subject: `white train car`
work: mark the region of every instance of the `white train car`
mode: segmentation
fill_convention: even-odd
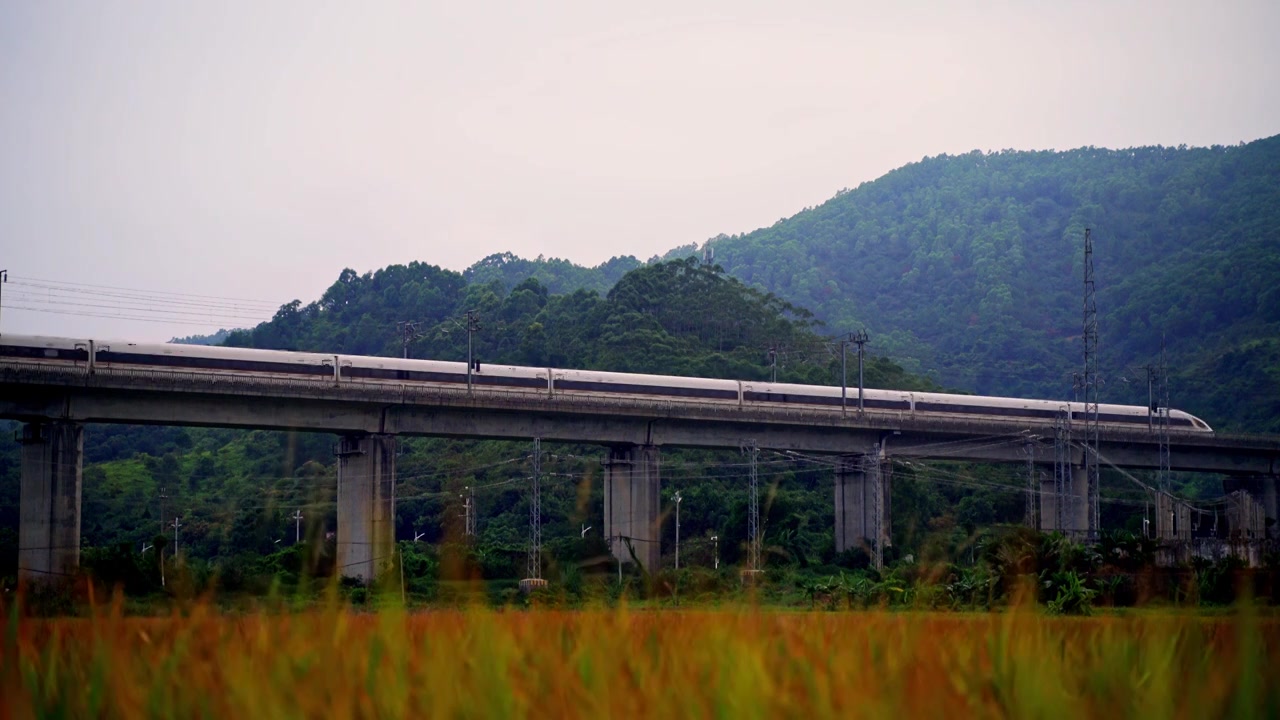
[[[133,368],[159,372],[178,371],[330,380],[334,382],[388,383],[465,388],[469,378],[466,363],[456,362],[170,344],[32,336],[0,335],[0,360],[73,367],[91,374],[98,369]],[[538,392],[551,395],[612,397],[627,396],[657,398],[674,401],[768,407],[814,407],[834,410],[842,405],[840,387],[515,366],[477,363],[470,374],[472,386],[490,391]],[[864,389],[862,407],[875,412],[891,412],[914,417],[966,417],[1050,424],[1068,409],[1074,423],[1084,421],[1085,407],[1082,403],[983,396]],[[1146,406],[1099,405],[1100,424],[1135,428],[1151,421]],[[1167,410],[1170,427],[1176,431],[1213,432],[1206,422],[1181,410]],[[857,407],[857,388],[846,388],[843,405]]]
[[[729,380],[578,370],[553,369],[552,392],[563,395],[598,395],[609,396],[628,395],[650,397],[680,401],[719,402],[737,405],[741,402],[741,384],[737,381]]]
[[[787,405],[809,405],[827,408],[838,408],[842,406],[841,388],[834,386],[816,386],[782,383],[771,383],[743,381],[742,386],[744,404]],[[896,412],[906,415],[911,411],[911,396],[909,392],[873,389],[864,389],[862,394],[863,406],[867,410]],[[858,408],[858,387],[846,388],[844,394],[843,406],[850,408]]]
[[[393,382],[399,384],[421,383],[465,388],[468,382],[467,363],[461,362],[341,355],[338,359],[341,381],[372,382]],[[549,393],[549,370],[545,368],[533,368],[517,366],[477,363],[471,374],[471,382],[474,387],[489,389],[516,389]]]
[[[92,340],[54,337],[5,334],[0,336],[0,360],[21,361],[44,363],[60,366],[88,369],[91,359]]]
[[[1069,411],[1073,422],[1079,423],[1085,421],[1086,407],[1084,403],[999,397],[913,392],[913,411],[919,415],[936,413],[954,416],[970,416],[988,419],[1030,419],[1050,423]],[[1098,404],[1098,420],[1100,424],[1132,428],[1149,424],[1152,418],[1146,406]],[[1177,430],[1211,431],[1209,425],[1202,420],[1180,410],[1169,410],[1168,414],[1170,427]]]
[[[331,354],[263,350],[164,343],[135,343],[124,341],[94,341],[91,371],[118,367],[143,368],[155,371],[197,371],[233,375],[299,376],[304,378],[338,380],[336,356]]]

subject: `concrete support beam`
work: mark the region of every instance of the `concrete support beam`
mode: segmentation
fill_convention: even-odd
[[[1280,507],[1278,507],[1278,486],[1280,478],[1273,475],[1257,475],[1242,477],[1224,477],[1224,490],[1229,494],[1238,490],[1245,490],[1263,509],[1266,536],[1270,539],[1280,538]]]
[[[1044,532],[1060,532],[1072,538],[1083,539],[1087,536],[1089,511],[1088,482],[1087,474],[1083,466],[1072,465],[1071,470],[1071,482],[1064,489],[1063,497],[1059,497],[1056,491],[1055,480],[1052,475],[1046,475],[1040,486],[1040,529]],[[1062,522],[1058,521],[1059,504],[1064,508]]]
[[[1191,540],[1191,510],[1189,506],[1170,495],[1162,493],[1157,493],[1154,505],[1155,538],[1165,541],[1180,541],[1185,542]]]
[[[642,565],[651,572],[659,568],[661,555],[660,540],[660,503],[659,448],[651,445],[635,445],[610,448],[605,467],[604,496],[604,533],[615,557],[624,562],[632,560],[628,542]]]
[[[338,518],[336,555],[338,575],[359,578],[367,583],[373,581],[377,575],[392,559],[394,543],[396,438],[392,435],[368,434],[341,436],[338,453]]]
[[[890,529],[890,503],[891,489],[884,463],[875,463],[874,456],[854,455],[840,456],[835,472],[835,544],[837,553],[853,548],[863,547],[873,554],[877,530],[885,546],[889,545]],[[876,502],[877,488],[880,494],[880,502]]]
[[[83,424],[57,422],[26,424],[22,431],[21,479],[20,484],[19,579],[26,582],[49,583],[71,578],[78,569],[80,557],[80,523],[83,455]]]

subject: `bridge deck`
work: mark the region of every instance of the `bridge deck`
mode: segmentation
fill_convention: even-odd
[[[767,448],[836,453],[866,453],[880,442],[893,455],[993,461],[1025,461],[1024,449],[1030,442],[1038,462],[1052,461],[1053,425],[1032,419],[1004,420],[923,416],[893,411],[857,411],[855,397],[846,411],[821,408],[782,408],[688,400],[550,394],[541,391],[457,389],[375,381],[289,379],[244,374],[100,368],[91,376],[72,367],[58,368],[38,363],[0,362],[0,416],[7,419],[288,429],[340,433],[377,432],[412,435],[510,438],[735,448],[750,439]],[[1173,431],[1171,447],[1174,469],[1251,474],[1280,473],[1280,437]],[[1158,437],[1145,428],[1102,427],[1099,450],[1105,460],[1121,467],[1158,466]]]

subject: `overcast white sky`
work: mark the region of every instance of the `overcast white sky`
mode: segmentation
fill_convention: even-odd
[[[161,323],[32,312],[18,306],[119,315],[120,296],[50,291],[34,279],[280,302],[315,299],[346,266],[364,271],[416,259],[458,270],[493,252],[556,256],[591,265],[624,253],[646,258],[680,244],[758,228],[923,156],[983,149],[1238,143],[1280,133],[1280,2],[772,2],[384,3],[264,2],[34,2],[0,1],[0,266],[11,273],[4,291],[3,330],[58,335],[163,339],[229,324],[195,298],[180,306],[138,298],[137,318],[167,307],[211,317]]]

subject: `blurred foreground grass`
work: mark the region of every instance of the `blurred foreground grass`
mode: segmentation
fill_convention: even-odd
[[[0,717],[206,717],[229,718],[467,717],[722,718],[825,717],[1256,718],[1280,717],[1280,621],[1245,612],[1225,618],[1153,613],[1130,617],[1050,618],[1032,610],[990,614],[902,612],[783,612],[751,609],[706,611],[599,610],[471,610],[354,612],[337,602],[326,608],[292,613],[222,614],[200,603],[168,618],[125,617],[118,606],[99,607],[89,619],[27,619],[10,606],[0,656]]]

